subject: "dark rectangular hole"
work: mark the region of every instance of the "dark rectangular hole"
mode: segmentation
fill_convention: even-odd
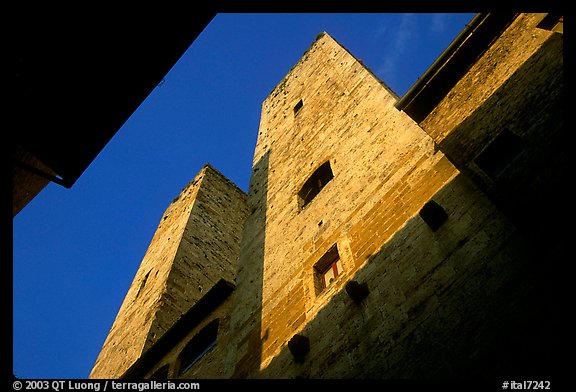
[[[298,194],[299,207],[303,208],[313,200],[316,195],[320,192],[333,177],[333,173],[329,161],[327,161],[318,168],[310,177],[304,184]]]
[[[301,99],[294,107],[294,115],[296,115],[300,110],[303,106],[303,100]]]
[[[432,230],[435,231],[448,219],[448,215],[444,209],[438,204],[434,201],[430,199],[423,207],[420,211],[419,215]]]

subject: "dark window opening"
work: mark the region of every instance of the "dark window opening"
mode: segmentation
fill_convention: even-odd
[[[152,380],[166,380],[168,379],[169,365],[164,365],[155,372],[154,372],[150,378]]]
[[[494,179],[500,175],[521,153],[523,151],[524,145],[523,141],[516,135],[508,130],[504,130],[481,152],[475,160],[476,164],[490,177]]]
[[[343,268],[340,259],[337,245],[335,244],[327,251],[313,267],[315,291],[317,295],[332,284],[336,279],[339,276],[343,273]]]
[[[447,219],[448,215],[444,209],[438,204],[433,200],[429,200],[423,207],[420,211],[419,214],[428,226],[435,232]]]
[[[294,115],[296,116],[300,110],[303,106],[303,100],[301,99],[294,107]]]
[[[191,339],[189,343],[185,346],[180,355],[180,368],[179,373],[184,374],[209,351],[216,345],[219,321],[219,319],[215,319],[207,325],[196,335]]]
[[[311,202],[314,198],[326,185],[334,176],[330,164],[328,160],[318,168],[311,176],[302,187],[298,194],[298,204],[301,209]]]

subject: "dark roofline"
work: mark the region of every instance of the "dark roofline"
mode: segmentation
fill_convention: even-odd
[[[149,370],[193,329],[229,297],[235,288],[234,284],[222,278],[201,298],[153,345],[137,360],[133,363],[127,371],[122,375],[121,379],[142,379]]]
[[[502,33],[518,15],[517,13],[504,12],[500,13],[479,13],[470,22],[416,82],[395,105],[397,109],[402,110],[408,114],[417,122],[422,121],[445,96],[476,60],[485,52],[495,39],[499,37]]]
[[[13,58],[14,93],[11,99],[16,108],[9,113],[15,118],[11,123],[11,139],[14,145],[13,150],[22,149],[41,161],[52,173],[31,166],[13,157],[14,164],[39,176],[68,188],[73,185],[138,107],[156,87],[193,42],[216,15],[216,9],[203,3],[191,5],[172,5],[140,4],[134,7],[95,7],[75,9],[50,3],[49,5],[21,5],[15,10],[14,35],[16,43]]]

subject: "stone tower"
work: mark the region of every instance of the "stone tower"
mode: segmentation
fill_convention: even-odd
[[[550,305],[554,297],[548,268],[534,268],[539,257],[558,260],[557,242],[532,242],[522,222],[514,219],[518,213],[534,217],[530,209],[508,214],[480,181],[446,155],[436,133],[453,128],[458,110],[482,116],[483,127],[470,127],[459,139],[476,152],[469,158],[489,172],[487,162],[499,162],[493,183],[543,177],[554,166],[561,172],[561,155],[555,156],[561,124],[561,37],[542,26],[544,14],[498,15],[478,15],[472,23],[474,32],[465,32],[454,42],[455,51],[436,62],[445,67],[424,83],[424,92],[412,99],[410,110],[399,109],[399,98],[366,67],[327,33],[320,34],[306,53],[264,101],[248,198],[252,213],[246,223],[240,254],[238,281],[231,320],[236,352],[228,360],[229,378],[405,378],[475,376],[507,370],[546,373],[553,369],[549,356],[556,346],[544,337],[558,326]],[[523,200],[536,194],[554,198],[556,176],[549,176],[525,194],[506,192],[508,199]],[[425,105],[431,110],[440,103],[455,108],[453,112],[415,118],[412,111]],[[540,134],[540,142],[522,150],[514,143],[501,144],[511,128],[524,143]],[[458,101],[463,96],[495,93],[499,100]],[[534,114],[530,108],[547,90],[545,108]],[[471,82],[489,77],[492,91]],[[497,76],[491,74],[495,63],[507,70]],[[482,58],[477,50],[489,47]],[[531,117],[534,125],[523,128]],[[447,93],[453,85],[457,93]]]
[[[466,262],[467,266],[488,263],[491,255],[515,242],[513,227],[455,167],[437,147],[431,137],[405,113],[395,108],[398,98],[393,92],[328,34],[323,33],[264,102],[255,155],[255,164],[249,200],[254,215],[246,224],[244,241],[251,244],[241,248],[239,282],[249,278],[256,283],[249,289],[239,284],[234,298],[239,301],[232,314],[233,330],[239,331],[237,352],[231,377],[308,377],[317,378],[382,377],[385,362],[390,377],[402,375],[407,358],[406,344],[417,344],[414,334],[447,300],[443,295],[456,287],[455,273],[472,274],[455,255],[465,253],[477,255]],[[298,359],[288,344],[297,335],[305,338],[303,353]],[[355,286],[367,296],[358,305],[346,289]],[[446,326],[458,306],[456,301],[450,306],[443,306]],[[485,235],[495,239],[489,246],[480,239]],[[249,309],[247,298],[258,298]]]
[[[195,178],[183,189],[166,210],[123,302],[90,375],[91,378],[120,378],[134,362],[151,347],[202,297],[221,279],[233,283],[235,279],[240,238],[246,213],[246,194],[211,166],[206,164]]]
[[[402,99],[331,36],[322,32],[263,103],[248,195],[244,195],[218,174],[217,188],[204,179],[215,170],[205,169],[166,213],[94,368],[94,377],[246,378],[436,378],[522,375],[526,378],[549,379],[556,364],[559,288],[553,283],[554,267],[562,258],[562,242],[551,227],[560,227],[563,205],[553,191],[559,188],[564,161],[562,146],[562,17],[550,14],[479,14]],[[215,258],[191,256],[211,253],[217,241],[201,240],[216,232],[219,238],[230,238],[228,252]],[[180,243],[199,245],[186,254],[198,264],[180,263]],[[147,282],[157,273],[150,266],[161,265],[160,289]],[[212,287],[200,294],[198,276],[207,277]],[[175,290],[166,307],[156,306],[157,298]],[[232,263],[222,270],[207,272],[207,266],[219,266],[227,256]],[[222,208],[217,202],[229,191],[234,202]],[[176,235],[186,226],[192,240],[181,241]],[[184,212],[197,201],[211,205]],[[202,224],[201,235],[196,224],[187,226],[190,219]],[[168,237],[177,239],[162,249]],[[546,210],[534,208],[544,202]]]

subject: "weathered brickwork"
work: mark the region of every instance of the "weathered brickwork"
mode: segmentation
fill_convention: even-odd
[[[246,220],[241,244],[237,275],[237,287],[233,295],[233,306],[231,316],[231,330],[234,334],[229,338],[231,348],[227,354],[225,364],[226,378],[246,378],[252,373],[257,372],[260,367],[262,347],[262,335],[261,331],[262,307],[263,263],[266,238],[266,221],[269,156],[269,152],[260,153],[256,151],[254,158],[252,173],[248,193],[249,214]]]
[[[562,130],[562,35],[538,27],[544,14],[519,14],[436,106],[419,124],[397,106],[398,96],[329,35],[323,32],[264,101],[247,196],[207,166],[166,211],[92,373],[100,377],[117,376],[164,335],[180,316],[207,297],[206,291],[220,278],[236,283],[229,296],[214,306],[162,355],[135,374],[181,378],[413,378],[509,377],[546,379],[553,368],[558,324],[554,302],[559,295],[550,272],[558,263],[562,247],[548,228],[559,227],[559,219],[532,210],[535,203],[552,203],[564,164],[560,138]],[[521,138],[523,151],[491,178],[478,166],[478,158],[505,129]],[[217,341],[187,372],[181,372],[184,349],[215,319],[219,320]]]
[[[435,149],[429,137],[409,118],[393,108],[397,97],[328,35],[322,35],[264,103],[260,133],[256,150],[266,152],[268,161],[265,239],[263,257],[261,334],[262,346],[262,369],[286,345],[289,339],[329,301],[330,294],[341,288],[346,279],[340,279],[317,299],[314,287],[313,265],[333,244],[338,243],[345,271],[341,278],[348,277],[400,227],[447,181],[457,172]],[[303,184],[317,167],[328,160],[335,176],[309,205],[300,211],[296,196]],[[294,107],[300,99],[304,104],[295,115]]]
[[[526,262],[526,245],[508,220],[472,182],[463,178],[430,137],[407,116],[393,108],[396,96],[328,35],[320,37],[264,103],[256,154],[267,153],[268,168],[262,284],[260,372],[253,370],[252,377],[389,377],[450,376],[472,370],[458,367],[480,363],[481,348],[473,345],[478,333],[487,340],[513,336],[493,333],[495,320],[521,311],[510,304],[498,303],[500,292],[517,280],[522,282],[522,264]],[[328,289],[318,294],[314,287],[313,266],[333,244],[337,244],[344,271]],[[296,194],[316,168],[325,161],[330,161],[334,176],[309,205],[300,211]],[[448,212],[448,222],[434,233],[418,216],[419,210],[432,198]],[[297,365],[287,349],[287,343],[296,332],[310,337],[311,350],[304,365]],[[360,308],[348,298],[342,287],[351,278],[367,283],[372,293]],[[461,345],[443,353],[443,345],[451,346],[454,335],[466,336]],[[527,282],[515,295],[527,295],[533,287]],[[293,109],[301,99],[302,103],[296,114]],[[504,330],[513,324],[501,323]]]
[[[497,121],[500,128],[504,128],[511,118],[515,122],[523,123],[523,119],[518,117],[516,112],[523,107],[517,103],[527,97],[511,97],[499,90],[532,56],[541,56],[546,53],[537,53],[550,37],[561,38],[557,34],[536,27],[545,14],[521,14],[511,25],[475,63],[425,120],[420,124],[439,145],[479,108],[483,108],[488,100],[498,94],[501,107],[490,105],[491,110],[497,108],[499,116],[482,116],[483,122],[476,124],[477,128],[476,132],[461,132],[465,140],[460,143],[461,155],[475,154],[470,150],[481,148],[485,143],[485,139],[491,139],[496,135],[482,132],[488,128],[496,130],[498,126],[488,126],[492,122]],[[562,70],[562,52],[557,50],[547,53],[555,58],[545,58],[537,67],[530,65],[532,71],[540,74],[540,85],[531,87],[524,85],[522,91],[526,94],[546,94],[545,86],[547,79],[558,77],[557,72]],[[555,94],[561,93],[551,86],[549,92]],[[541,102],[544,108],[548,106],[545,102]],[[549,67],[554,67],[556,71],[552,72]]]
[[[91,374],[92,378],[120,377],[144,351],[150,347],[221,278],[234,281],[241,233],[247,211],[245,194],[231,182],[207,164],[192,182],[188,184],[166,210],[117,316]]]
[[[468,71],[440,103],[420,124],[459,169],[484,189],[497,205],[508,213],[526,234],[539,241],[548,234],[556,216],[562,213],[563,205],[556,200],[564,185],[561,174],[565,166],[565,155],[561,153],[563,141],[563,38],[560,34],[538,27],[545,14],[521,14]],[[495,177],[487,174],[477,162],[477,158],[503,131],[516,135],[521,142],[522,151],[509,165],[504,172]]]
[[[434,233],[418,215],[412,215],[359,269],[344,278],[367,283],[370,293],[361,304],[355,304],[341,287],[317,299],[319,311],[310,317],[299,332],[310,338],[311,349],[304,364],[296,364],[285,346],[262,373],[263,377],[349,378],[405,378],[475,376],[475,367],[481,363],[477,359],[494,348],[488,343],[495,338],[494,325],[509,332],[517,314],[527,310],[518,307],[517,297],[522,298],[533,289],[525,283],[523,262],[530,256],[525,254],[526,244],[514,228],[474,185],[464,177],[458,176],[432,196],[448,212],[448,220]],[[378,222],[374,220],[366,225],[359,235],[369,236]],[[503,303],[502,293],[513,286],[512,295]]]

